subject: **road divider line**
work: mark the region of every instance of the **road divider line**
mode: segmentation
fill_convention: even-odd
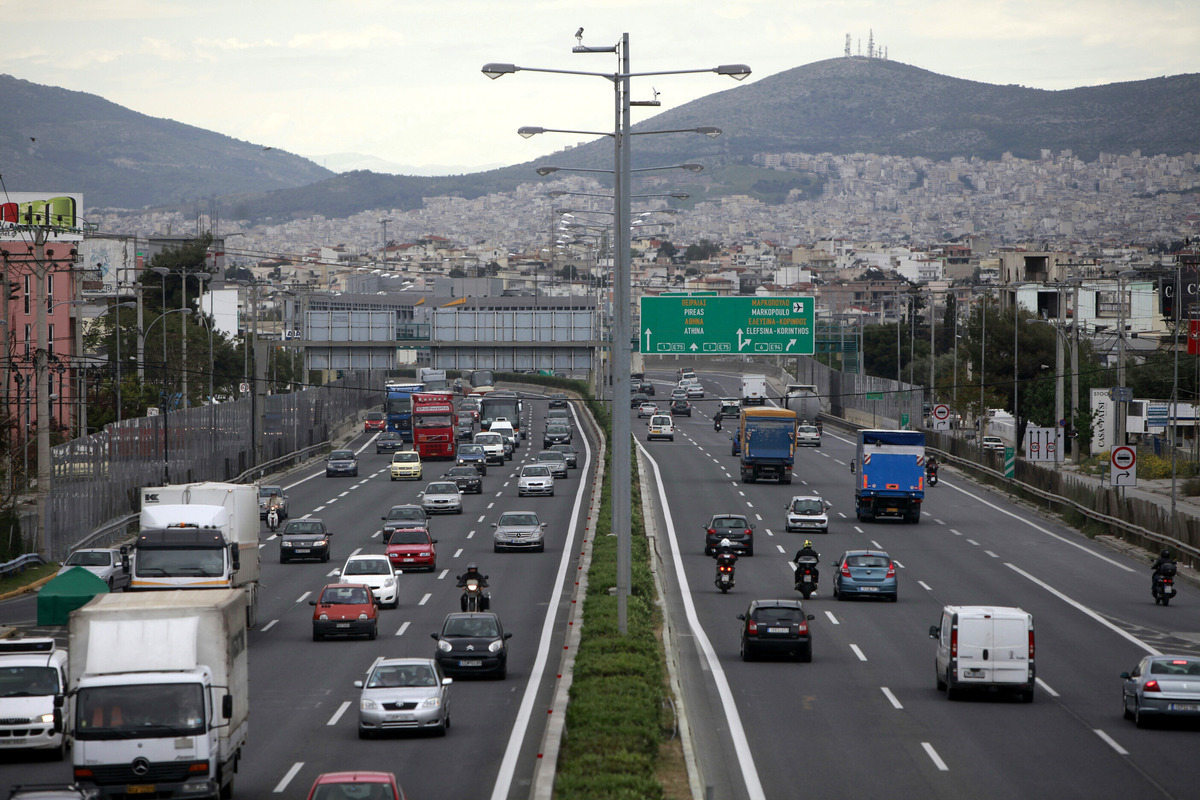
[[[350,701],[344,701],[339,707],[338,709],[327,723],[327,726],[335,726],[342,716],[350,706]]]
[[[1151,655],[1163,655],[1160,651],[1128,632],[1123,630],[1083,604],[1076,601],[1032,575],[1017,567],[1011,563],[1005,562],[1006,566],[1036,584],[1117,634],[1140,647]]]
[[[442,580],[448,575],[449,571],[448,569],[443,569],[439,575],[438,576],[437,580]]]
[[[315,508],[309,513],[313,514],[317,513],[324,509],[326,506],[322,505]]]
[[[985,553],[989,556],[994,558],[998,558],[998,555],[994,552],[989,550],[985,550]]]
[[[777,545],[777,548],[780,553],[786,555],[786,552],[782,545]]]
[[[955,529],[950,529],[950,533],[951,532],[957,536],[962,536],[961,532]]]
[[[260,629],[260,632],[265,632],[267,631],[279,622],[279,620],[275,619],[266,624],[265,626]]]
[[[1036,684],[1042,688],[1049,695],[1056,698],[1060,696],[1059,693],[1054,690],[1039,677],[1035,679]]]
[[[394,635],[397,637],[404,635],[404,634],[410,625],[412,621],[405,621],[400,627]]]
[[[825,613],[830,621],[832,625],[839,625],[839,622],[831,611],[826,610]]]
[[[473,530],[471,531],[470,531],[466,537],[467,539],[471,539],[475,535],[475,531]]]
[[[980,546],[979,542],[976,541],[972,539],[967,539],[966,541],[974,546]]]
[[[850,644],[849,646],[856,655],[861,662],[866,662],[867,658],[860,648],[855,644]]]
[[[885,686],[880,688],[884,694],[896,710],[903,710],[903,706],[888,687]]]
[[[347,490],[338,495],[339,499],[345,497],[349,494],[349,490]]]
[[[304,762],[295,762],[292,766],[281,780],[275,787],[273,793],[280,793],[284,792],[291,781],[304,765]]]
[[[454,558],[458,558],[462,553],[463,552],[463,548],[458,548],[460,549],[457,549],[452,557]]]
[[[303,603],[311,594],[311,590],[301,595],[295,602],[297,604]]]
[[[1129,755],[1128,751],[1121,746],[1106,733],[1102,730],[1098,729],[1094,729],[1094,733],[1098,736],[1120,755],[1125,756]]]
[[[905,567],[902,563],[897,560],[893,559],[893,563],[898,567],[902,569],[906,568]]]
[[[770,528],[766,528],[764,529],[768,536],[774,536],[774,534]]]
[[[477,523],[482,523],[484,520],[486,515],[482,515],[478,518]]]
[[[877,549],[883,550],[882,545],[881,545],[875,540],[871,540],[871,544]]]
[[[938,754],[931,744],[927,742],[922,742],[922,747],[933,762],[939,771],[949,771],[948,767]]]
[[[419,606],[423,606],[431,599],[432,595],[431,593],[426,593],[421,599],[418,603]]]
[[[918,584],[928,591],[932,591],[932,588],[927,584],[924,581],[918,580]]]
[[[856,532],[861,534],[865,532],[863,530],[859,525],[858,527],[857,525],[853,527]]]

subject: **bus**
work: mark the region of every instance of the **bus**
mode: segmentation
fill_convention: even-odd
[[[491,392],[480,399],[480,428],[484,431],[489,430],[493,420],[500,418],[505,418],[512,424],[517,434],[522,438],[526,438],[527,432],[522,428],[521,419],[523,408],[523,401],[513,392]]]
[[[488,369],[482,369],[478,370],[473,370],[469,372],[467,381],[463,385],[463,394],[487,394],[493,391],[495,382],[493,371]]]
[[[385,388],[385,398],[384,409],[387,419],[387,430],[399,433],[403,441],[409,442],[413,441],[411,420],[412,412],[412,395],[425,387],[419,383],[410,383],[388,382]]]
[[[422,459],[454,458],[456,449],[457,415],[454,406],[454,395],[447,393],[436,393],[420,392],[412,395],[412,430],[414,447]]]

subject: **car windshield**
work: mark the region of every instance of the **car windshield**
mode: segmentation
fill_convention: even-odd
[[[55,668],[40,666],[11,666],[0,669],[0,697],[46,696],[56,694],[59,690],[57,674]]]
[[[756,621],[771,624],[776,623],[791,624],[799,622],[801,618],[801,613],[799,609],[786,607],[760,607],[755,614]]]
[[[267,499],[273,495],[277,496],[281,496],[282,493],[280,488],[276,486],[277,487],[260,487],[259,494],[259,498],[263,500]]]
[[[495,445],[503,443],[499,434],[487,434],[479,435],[477,434],[475,438],[475,443],[482,445]]]
[[[389,562],[384,559],[357,559],[348,561],[342,575],[371,575],[388,574],[390,571]]]
[[[367,683],[366,688],[425,687],[438,686],[436,674],[432,667],[423,664],[409,665],[391,665],[386,664],[376,667]]]
[[[731,516],[729,517],[715,517],[710,526],[714,528],[742,528],[746,527],[746,522],[744,518]]]
[[[813,426],[799,426],[798,431],[803,434],[809,434],[814,435],[818,433],[817,427]]]
[[[569,432],[569,428],[564,425],[553,424],[547,427],[546,432],[550,434],[561,434]]]
[[[803,514],[820,514],[824,509],[821,500],[810,498],[805,499],[798,499],[793,502],[791,510],[796,513]]]
[[[66,566],[79,566],[90,567],[109,566],[111,562],[109,553],[92,551],[93,552],[78,552],[71,554],[64,564]]]
[[[385,418],[383,413],[379,412],[368,412],[365,419],[372,421],[381,421]]]
[[[568,454],[573,454],[577,452],[573,445],[565,444],[561,444],[557,445],[553,445],[551,449],[554,452],[559,452],[564,454],[564,456]]]
[[[393,545],[404,545],[425,544],[429,544],[429,537],[425,532],[420,530],[414,531],[401,530],[393,533],[390,538],[388,544]]]
[[[527,466],[522,469],[522,477],[529,476],[536,476],[540,477],[549,475],[549,471],[548,468],[539,466]]]
[[[447,620],[442,635],[447,638],[456,637],[472,637],[476,638],[495,637],[499,636],[497,624],[494,619],[485,617],[458,617]]]
[[[565,459],[564,455],[560,452],[556,451],[544,451],[537,454],[536,460],[540,462],[551,462],[564,461]]]
[[[887,556],[873,555],[851,555],[846,558],[847,565],[852,567],[871,568],[887,568],[890,564],[890,560]]]
[[[343,451],[335,451],[331,453],[330,458],[332,460],[351,460],[356,457],[352,451],[345,450]]]
[[[393,463],[406,463],[419,461],[419,454],[414,451],[408,451],[394,454],[393,459]]]
[[[456,484],[452,483],[430,483],[426,489],[426,494],[458,494],[458,489]]]
[[[321,593],[320,604],[347,604],[364,605],[372,601],[368,590],[361,587],[348,586],[328,587]]]
[[[535,514],[525,513],[507,513],[501,516],[498,524],[501,526],[532,526],[540,524]]]
[[[479,476],[475,468],[467,466],[469,467],[457,467],[453,468],[447,472],[447,477],[467,477],[474,478]]]
[[[395,507],[390,510],[388,516],[388,520],[426,520],[426,513],[420,507],[412,506],[405,506],[403,507]]]
[[[395,440],[400,438],[400,434],[393,432],[387,432],[380,434],[378,441],[382,441]]]
[[[483,453],[482,445],[463,445],[459,447],[459,455],[478,455]]]
[[[284,535],[307,534],[320,534],[323,532],[321,523],[308,521],[297,521],[295,522],[289,522],[285,528]]]

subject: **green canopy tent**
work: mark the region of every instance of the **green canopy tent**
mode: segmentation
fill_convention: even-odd
[[[37,625],[67,625],[70,612],[84,605],[95,596],[109,591],[106,581],[83,567],[73,567],[45,584],[37,594]]]

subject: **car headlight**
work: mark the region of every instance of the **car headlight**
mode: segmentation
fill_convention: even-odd
[[[504,647],[503,640],[497,639],[490,643],[488,647],[489,652],[493,653],[497,653]]]
[[[54,715],[55,714],[51,713],[41,715],[40,721],[45,724],[52,724],[54,721]]]
[[[323,613],[319,615],[318,619],[322,621],[327,621],[329,616],[325,613]]]
[[[318,540],[313,543],[314,546],[325,546],[328,544],[327,540],[322,539],[324,540]]]
[[[396,582],[394,578],[390,577],[385,580],[383,584],[384,588],[386,588],[394,586]]]
[[[290,548],[295,546],[293,542],[287,541],[281,542],[281,546],[284,547]]]
[[[440,697],[435,696],[429,697],[422,701],[420,705],[421,708],[436,708],[440,707]]]
[[[448,641],[443,639],[439,639],[437,645],[439,651],[446,652],[450,652],[452,649],[452,645]]]
[[[418,557],[430,557],[432,553],[428,552],[422,552],[418,554]]]
[[[360,710],[368,711],[372,710],[376,710],[380,707],[377,702],[368,698],[360,698]]]
[[[358,619],[361,621],[364,621],[368,619],[368,615],[364,612],[360,612]]]

